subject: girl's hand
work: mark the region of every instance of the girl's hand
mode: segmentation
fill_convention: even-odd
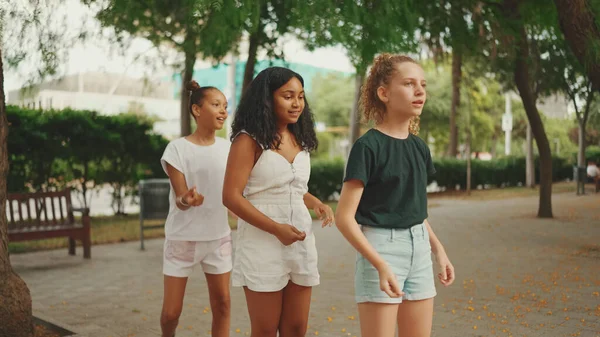
[[[303,241],[306,237],[306,233],[299,230],[295,227],[288,224],[279,224],[276,231],[275,235],[283,245],[288,246],[292,244],[297,241]]]
[[[186,204],[190,206],[198,206],[202,205],[204,200],[204,196],[196,192],[196,187],[194,186],[183,195],[182,198],[184,205]]]
[[[397,298],[402,296],[405,294],[401,290],[395,274],[392,271],[390,267],[386,264],[379,272],[380,288],[383,291],[389,296],[393,298]]]
[[[332,225],[334,222],[334,215],[333,211],[330,206],[327,205],[323,203],[318,203],[313,209],[318,218],[323,221],[322,226],[323,227]]]
[[[455,279],[455,275],[454,268],[447,256],[445,252],[441,251],[443,252],[436,254],[436,258],[438,265],[438,277],[440,281],[444,286],[448,286],[452,284]]]

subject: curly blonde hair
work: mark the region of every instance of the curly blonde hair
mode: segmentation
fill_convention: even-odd
[[[415,60],[408,56],[396,54],[384,53],[377,56],[374,61],[368,76],[361,89],[359,101],[359,107],[362,112],[363,122],[375,121],[376,125],[382,122],[386,111],[384,103],[379,98],[377,94],[377,89],[383,85],[388,85],[391,78],[396,70],[396,65],[406,62],[410,62],[418,64]],[[419,117],[417,116],[411,119],[409,127],[409,132],[415,135],[419,133]]]

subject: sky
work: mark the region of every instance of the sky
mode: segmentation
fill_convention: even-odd
[[[154,77],[168,76],[173,72],[172,68],[161,66],[161,56],[171,61],[180,56],[166,49],[158,50],[148,41],[140,38],[133,40],[130,46],[124,52],[109,41],[110,32],[106,32],[100,36],[95,36],[82,43],[78,43],[68,50],[59,73],[64,75],[85,72],[109,72],[137,78],[145,76]],[[308,64],[315,66],[349,72],[353,72],[353,68],[343,48],[339,47],[320,48],[312,52],[307,51],[301,42],[288,35],[282,39],[283,50],[287,61]],[[94,11],[81,3],[80,0],[65,0],[59,12],[64,16],[57,15],[58,21],[62,21],[62,17],[67,16],[69,25],[67,32],[76,33],[83,24],[93,32],[101,32],[100,26],[93,17]],[[12,70],[5,71],[5,92],[19,88],[27,81],[27,74],[36,69],[32,64],[24,64],[18,71]],[[240,59],[245,59],[247,44],[243,43],[239,46]],[[199,59],[196,65],[197,68],[210,66],[210,64]],[[0,0],[0,6],[6,6],[7,0]],[[264,58],[259,54],[259,59]]]

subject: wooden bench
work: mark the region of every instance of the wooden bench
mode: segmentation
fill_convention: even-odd
[[[21,193],[8,194],[6,208],[8,223],[8,234],[9,242],[35,240],[59,237],[69,237],[69,255],[75,255],[76,239],[82,242],[84,258],[91,259],[91,237],[89,209],[76,209],[72,206],[70,189],[55,192]],[[74,212],[82,213],[81,222],[75,221]]]

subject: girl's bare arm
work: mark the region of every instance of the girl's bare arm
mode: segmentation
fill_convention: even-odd
[[[342,189],[336,212],[335,221],[336,225],[342,234],[351,245],[366,259],[376,268],[379,270],[386,266],[386,263],[368,241],[355,219],[355,215],[364,189],[363,183],[355,178],[344,183]]]
[[[304,202],[305,206],[309,209],[314,209],[314,208],[322,203],[318,198],[307,192],[303,197]]]
[[[223,204],[232,212],[236,215],[252,225],[271,234],[276,235],[279,224],[274,221],[254,207],[243,195],[243,191],[247,183],[250,174],[255,164],[255,155],[257,152],[257,144],[248,134],[240,134],[233,142],[231,146],[226,168],[223,190]]]
[[[179,171],[167,162],[166,164],[168,176],[175,193],[176,199],[176,206],[181,210],[186,210],[190,208],[190,206],[185,206],[180,203],[180,197],[184,195],[188,191],[188,187],[183,173]]]
[[[431,247],[433,253],[437,255],[439,253],[445,253],[444,247],[443,246],[440,241],[437,237],[427,219],[424,222],[428,231],[429,235],[429,239]]]

